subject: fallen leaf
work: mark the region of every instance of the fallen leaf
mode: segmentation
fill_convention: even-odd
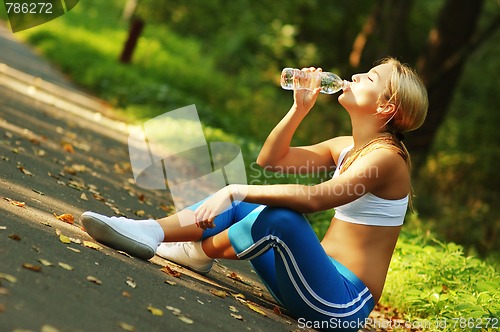
[[[210,294],[211,293],[216,296],[223,298],[225,298],[229,295],[228,294],[226,291],[220,290],[210,290]]]
[[[163,310],[156,308],[150,305],[147,308],[147,310],[151,312],[153,315],[158,316],[163,316]]]
[[[32,136],[33,137],[29,137],[28,140],[29,141],[33,144],[35,145],[39,145],[41,144],[41,140],[39,138]]]
[[[233,293],[232,296],[236,299],[241,301],[241,300],[245,301],[245,299],[246,299],[244,294],[240,293]]]
[[[181,310],[175,307],[171,306],[166,306],[167,310],[168,310],[174,315],[178,317],[178,319],[187,324],[193,324],[194,322],[192,319],[184,315],[181,311]]]
[[[85,189],[85,183],[84,183],[80,181],[73,180],[69,180],[67,184],[68,187],[75,189],[79,191],[81,191]]]
[[[40,195],[46,195],[44,193],[38,190],[34,189],[32,189],[32,191]]]
[[[25,207],[26,204],[24,203],[26,202],[12,201],[11,200],[11,204],[18,207]]]
[[[0,295],[9,295],[9,291],[8,289],[4,287],[0,287]]]
[[[66,248],[72,251],[77,253],[81,253],[81,251],[79,249],[68,246]]]
[[[98,285],[101,285],[102,283],[102,281],[93,276],[87,276],[86,279],[87,280]]]
[[[244,320],[242,316],[241,315],[237,315],[233,313],[229,314],[234,318],[242,321]]]
[[[4,197],[4,200],[8,201],[10,203],[15,206],[20,207],[25,207],[25,202],[16,201],[11,199],[7,197]]]
[[[95,250],[102,250],[103,248],[103,247],[96,243],[89,241],[85,241],[84,239],[83,244],[84,246]]]
[[[171,306],[166,306],[166,309],[173,313],[173,314],[177,316],[181,314],[181,310],[175,307]]]
[[[262,315],[267,317],[267,314],[263,311],[260,309],[258,305],[247,301],[246,305],[252,310]]]
[[[133,257],[129,254],[123,251],[119,250],[117,250],[117,252],[130,258],[131,258]]]
[[[250,283],[246,281],[240,276],[236,273],[235,272],[231,272],[231,273],[226,275],[227,277],[232,279],[238,281],[247,285],[251,285]]]
[[[67,270],[71,270],[69,271],[73,270],[73,267],[70,265],[65,263],[59,262],[58,265],[63,268]]]
[[[6,230],[7,228],[7,226],[0,226],[0,230]]]
[[[76,175],[78,173],[85,172],[86,170],[86,166],[84,165],[78,164],[74,164],[70,166],[65,166],[63,170],[64,172],[72,175]]]
[[[132,279],[134,278],[128,277],[127,276],[126,284],[130,286],[130,287],[135,289],[137,286],[136,282]]]
[[[114,171],[118,174],[125,174],[126,172],[126,170],[120,165],[115,163],[114,166]]]
[[[135,327],[131,325],[124,322],[118,322],[117,325],[122,329],[126,331],[131,331],[131,332],[135,331]]]
[[[67,214],[69,213],[58,215],[54,213],[54,216],[59,220],[72,225],[74,224],[74,216],[71,214]]]
[[[145,215],[145,211],[143,210],[139,210],[134,213],[139,217],[143,217]]]
[[[34,272],[40,272],[42,268],[41,266],[32,264],[30,263],[25,263],[22,265],[23,267],[24,268]]]
[[[277,315],[281,316],[282,312],[281,314],[281,309],[277,306],[276,306],[273,308],[273,312]]]
[[[162,204],[158,207],[164,211],[168,212],[172,211],[173,208],[171,206],[167,206],[167,205]]]
[[[17,165],[17,168],[24,174],[29,176],[33,176],[33,174],[29,171],[24,168],[25,167],[21,165]]]
[[[72,243],[78,244],[82,244],[82,243],[81,239],[77,238],[69,238]]]
[[[194,321],[186,316],[184,315],[180,315],[179,314],[178,319],[187,324],[194,324]]]
[[[237,308],[233,306],[229,306],[230,311],[235,313],[239,312]]]
[[[130,293],[126,291],[123,291],[122,294],[123,297],[131,298],[132,297]]]
[[[113,210],[116,215],[122,215],[121,211],[115,206],[111,206],[112,211]]]
[[[3,279],[9,281],[10,283],[14,283],[17,282],[17,278],[11,275],[4,273],[0,273],[0,279]]]
[[[38,260],[42,265],[47,266],[53,266],[53,265],[50,261],[43,259],[38,259]]]
[[[164,283],[166,283],[172,286],[178,285],[177,284],[177,283],[173,281],[167,280],[165,280]]]
[[[70,238],[62,234],[59,235],[59,240],[63,243],[70,244],[68,243],[72,243],[71,242]]]
[[[167,265],[160,269],[161,271],[174,277],[180,278],[181,277],[181,273],[171,268]]]
[[[73,144],[68,143],[64,143],[63,145],[63,149],[64,151],[69,153],[71,154],[75,153],[75,151],[72,145]]]
[[[21,239],[21,237],[19,235],[15,234],[10,234],[8,237],[13,240],[18,241],[22,240]]]
[[[98,194],[93,194],[93,196],[96,200],[101,201],[103,201],[104,203],[105,199],[102,195]]]
[[[80,195],[80,199],[87,201],[88,201],[88,198],[85,193],[83,193]]]

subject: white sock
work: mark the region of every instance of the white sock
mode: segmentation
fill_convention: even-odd
[[[201,261],[210,261],[214,259],[208,256],[207,256],[202,247],[202,241],[196,241],[195,243],[194,241],[192,248],[195,250],[193,250],[189,253],[191,258]]]
[[[164,238],[164,232],[161,226],[157,221],[150,219],[148,220],[135,220],[135,222],[140,228],[143,232],[149,235],[158,242],[158,245],[163,242]]]

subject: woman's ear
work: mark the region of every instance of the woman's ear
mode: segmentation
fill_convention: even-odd
[[[396,106],[394,104],[390,103],[386,103],[377,107],[377,115],[381,117],[382,118],[392,118],[395,114],[396,110]]]

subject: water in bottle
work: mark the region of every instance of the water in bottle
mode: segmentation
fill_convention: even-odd
[[[284,68],[281,75],[281,85],[283,89],[290,90],[299,90],[304,89],[309,90],[313,90],[317,88],[321,88],[321,93],[332,94],[345,89],[349,86],[349,82],[340,78],[339,76],[330,72],[307,72],[292,68]]]

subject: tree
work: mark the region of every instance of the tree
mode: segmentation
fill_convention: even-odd
[[[478,32],[478,23],[485,0],[470,1],[466,0],[446,0],[440,11],[434,28],[429,32],[427,44],[423,50],[416,48],[408,39],[408,18],[411,11],[412,1],[385,0],[379,0],[374,5],[363,27],[355,39],[350,56],[350,65],[354,68],[358,67],[365,68],[370,67],[372,59],[390,55],[400,58],[405,62],[414,63],[428,90],[429,98],[429,106],[428,115],[424,125],[407,140],[408,147],[417,157],[414,164],[416,171],[422,166],[430,150],[438,129],[444,120],[456,86],[461,76],[464,65],[469,57],[477,47],[496,31],[500,21],[498,16],[483,32]],[[418,58],[412,54],[420,54]]]
[[[136,15],[137,1],[139,0],[127,0],[123,13],[122,18],[130,22],[129,29],[129,33],[120,56],[120,62],[126,64],[130,63],[138,41],[143,30],[144,26],[144,20]]]
[[[398,1],[400,0],[378,0],[373,6],[371,11],[359,33],[354,40],[349,59],[349,63],[352,68],[357,68],[370,67],[374,59],[382,58],[388,54],[395,55],[402,58],[411,58],[412,48],[408,47],[409,43],[408,30],[408,23],[413,3],[413,0]]]
[[[429,151],[438,130],[446,116],[449,105],[453,97],[453,93],[462,73],[464,65],[475,49],[498,29],[500,20],[498,16],[491,23],[488,28],[481,32],[478,31],[478,23],[485,0],[470,1],[466,0],[447,0],[440,12],[435,28],[429,32],[428,45],[418,61],[418,70],[428,90],[429,98],[429,111],[426,121],[418,133],[414,140],[410,141],[409,147],[421,155],[416,166],[420,167]]]

